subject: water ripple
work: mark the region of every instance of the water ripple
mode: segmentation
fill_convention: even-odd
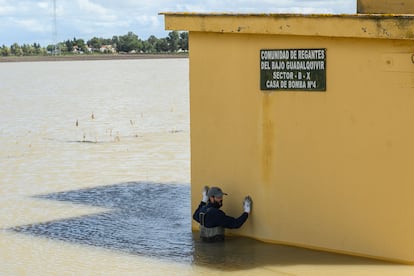
[[[190,185],[131,182],[121,184],[35,196],[35,198],[60,201],[67,201],[76,204],[90,205],[111,209],[113,211],[72,218],[16,227],[9,229],[17,232],[70,242],[94,246],[136,254],[182,262],[191,263],[193,258],[193,240],[190,221]]]
[[[8,229],[15,232],[78,244],[103,248],[156,259],[170,261],[192,266],[201,266],[220,271],[239,271],[262,267],[272,266],[283,267],[287,265],[310,264],[370,265],[383,263],[376,261],[315,251],[280,245],[266,244],[246,238],[232,236],[226,237],[226,241],[222,243],[202,243],[195,233],[191,233],[190,196],[190,188],[188,184],[181,184],[130,182],[114,185],[34,196],[35,198],[47,200],[66,201],[75,204],[103,207],[112,211],[77,217],[15,227]]]

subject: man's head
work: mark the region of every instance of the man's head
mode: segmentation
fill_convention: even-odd
[[[207,195],[209,198],[210,203],[212,203],[214,207],[219,208],[222,206],[223,196],[224,195],[228,195],[222,191],[221,188],[217,187],[211,187],[208,191]]]

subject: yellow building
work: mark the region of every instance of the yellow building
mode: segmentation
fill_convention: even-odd
[[[343,15],[164,13],[166,30],[189,30],[192,208],[196,208],[201,198],[201,190],[204,185],[219,185],[230,195],[225,198],[224,210],[230,215],[237,216],[242,212],[241,201],[246,194],[250,194],[254,201],[253,210],[245,226],[232,232],[265,241],[353,254],[414,264],[414,16],[367,14]],[[365,9],[359,4],[359,13]]]

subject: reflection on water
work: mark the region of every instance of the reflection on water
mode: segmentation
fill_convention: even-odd
[[[21,226],[12,228],[13,231],[39,236],[43,236],[54,239],[123,251],[129,253],[183,262],[191,262],[193,249],[190,220],[190,190],[188,185],[145,183],[127,183],[115,185],[98,187],[73,191],[61,192],[37,196],[36,198],[69,202],[106,208],[112,211],[66,219],[52,221]]]
[[[167,184],[138,182],[120,184],[40,195],[34,197],[38,199],[60,201],[105,208],[111,211],[77,217],[18,226],[8,229],[15,232],[102,248],[191,265],[200,265],[222,271],[235,271],[276,264],[282,265],[335,263],[344,265],[361,263],[366,264],[377,264],[377,261],[361,259],[347,256],[343,256],[285,246],[267,244],[247,238],[231,236],[222,243],[204,243],[198,237],[197,233],[191,233],[190,217],[190,190],[188,185],[165,183]]]

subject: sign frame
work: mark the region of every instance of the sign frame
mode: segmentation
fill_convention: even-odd
[[[265,91],[294,91],[317,92],[326,92],[326,70],[327,48],[285,48],[283,49],[260,49],[260,90]]]

